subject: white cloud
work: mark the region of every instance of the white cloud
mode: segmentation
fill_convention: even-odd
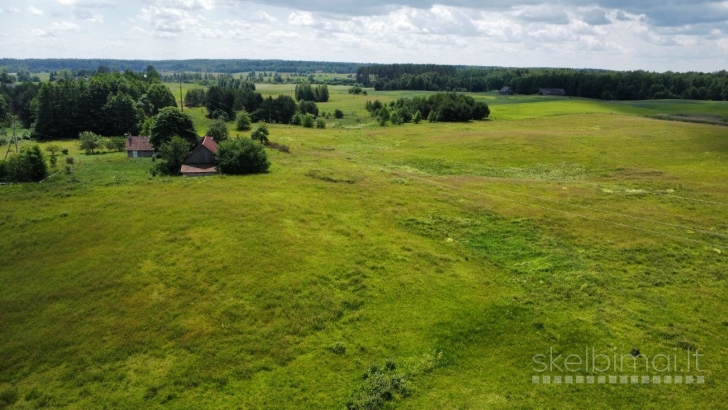
[[[141,0],[145,3],[155,7],[164,8],[169,8],[187,10],[210,10],[214,8],[214,0]]]
[[[113,0],[57,0],[60,4],[80,7],[91,8],[112,8],[116,6],[116,2]]]
[[[263,11],[256,11],[249,16],[250,20],[258,22],[264,22],[273,23],[277,21],[277,19],[271,16],[267,13]]]
[[[45,13],[41,10],[33,6],[30,6],[28,9],[29,12],[34,15],[38,15],[39,16],[44,14]]]
[[[41,37],[60,37],[63,33],[70,32],[80,32],[80,27],[76,24],[64,21],[60,23],[53,23],[48,27],[41,29],[40,28],[32,29],[31,32],[34,36]]]
[[[193,18],[187,11],[173,8],[160,8],[153,6],[141,10],[140,20],[148,22],[157,32],[176,33],[184,31],[192,27],[196,27],[200,25],[197,19]],[[169,35],[162,38],[171,38]]]
[[[104,20],[104,16],[100,13],[97,12],[92,9],[86,8],[75,8],[73,12],[74,16],[78,19],[98,23],[102,23]]]

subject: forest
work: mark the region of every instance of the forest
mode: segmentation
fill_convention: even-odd
[[[34,73],[59,71],[68,69],[72,71],[85,70],[92,72],[96,71],[98,67],[105,67],[112,71],[142,71],[149,65],[153,65],[160,71],[186,72],[237,73],[255,71],[265,71],[291,73],[306,73],[317,72],[345,74],[354,73],[361,64],[355,63],[303,61],[266,60],[234,59],[236,60],[210,59],[176,60],[160,60],[156,61],[142,60],[88,59],[11,59],[5,58],[0,60],[0,66],[11,72],[17,72],[24,69]]]
[[[77,138],[80,132],[88,131],[101,135],[123,135],[127,133],[135,134],[140,131],[144,122],[155,115],[163,108],[176,106],[175,98],[167,87],[160,82],[160,76],[153,66],[148,66],[146,71],[135,73],[131,71],[106,73],[99,73],[88,79],[66,79],[61,81],[41,83],[35,98],[31,102],[31,111],[34,115],[34,127],[31,132],[31,137],[41,139],[70,139]]]
[[[699,100],[728,100],[728,72],[704,73],[695,72],[681,73],[672,72],[660,73],[641,71],[617,71],[572,69],[520,68],[472,68],[449,66],[394,64],[392,65],[376,65],[360,67],[357,72],[357,81],[365,86],[371,86],[378,90],[462,91],[479,92],[511,87],[515,93],[527,95],[537,94],[540,88],[563,88],[568,96],[608,100],[686,99]]]

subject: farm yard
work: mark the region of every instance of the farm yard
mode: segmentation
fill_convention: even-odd
[[[389,409],[613,408],[721,408],[728,393],[728,184],[728,127],[680,121],[682,116],[726,117],[728,103],[676,100],[609,102],[576,98],[469,94],[490,106],[490,120],[464,123],[430,123],[378,126],[364,107],[366,101],[430,95],[419,91],[368,91],[368,96],[347,94],[348,87],[333,86],[329,102],[318,104],[322,112],[344,111],[343,120],[329,119],[326,130],[269,124],[271,140],[289,146],[290,153],[269,150],[269,174],[199,178],[151,177],[152,160],[119,153],[83,154],[74,141],[58,141],[74,159],[73,173],[60,172],[41,184],[0,186],[0,408],[348,408],[381,399]],[[682,357],[699,351],[701,384],[533,384],[536,355],[583,353],[585,349],[609,355],[634,355],[642,369],[636,373],[601,373],[592,367],[568,374],[576,376],[659,375],[641,357]],[[293,95],[293,85],[258,85],[262,95]],[[204,108],[187,109],[201,133],[211,125]],[[231,137],[248,137],[229,123]],[[169,83],[177,99],[180,86]],[[544,375],[562,376],[552,368]]]

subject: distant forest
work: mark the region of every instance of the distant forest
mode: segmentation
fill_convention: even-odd
[[[256,71],[266,71],[288,73],[313,73],[319,71],[325,73],[348,74],[355,73],[362,64],[352,63],[304,61],[266,60],[249,60],[245,59],[235,60],[211,59],[179,60],[123,60],[101,59],[14,59],[2,58],[0,62],[0,67],[5,69],[9,72],[17,72],[25,69],[32,73],[49,72],[64,70],[78,71],[83,70],[94,72],[100,67],[105,67],[112,71],[122,71],[130,70],[136,72],[144,71],[148,65],[152,65],[161,72],[182,72],[237,73]]]
[[[697,72],[679,73],[672,72],[660,73],[641,71],[615,71],[576,69],[518,68],[477,68],[431,65],[395,64],[391,65],[372,65],[359,67],[355,81],[365,86],[371,86],[378,90],[468,91],[479,92],[510,87],[515,93],[529,95],[537,94],[540,88],[563,88],[568,96],[610,100],[682,99],[705,100],[728,100],[728,72],[702,73]]]

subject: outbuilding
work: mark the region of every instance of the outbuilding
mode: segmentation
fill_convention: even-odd
[[[515,94],[514,90],[510,87],[509,87],[506,86],[501,89],[500,88],[499,94],[502,95],[513,95]]]
[[[152,157],[154,154],[154,147],[150,142],[148,137],[136,136],[127,136],[126,139],[126,149],[129,158],[146,157]]]
[[[564,89],[554,88],[540,88],[539,90],[539,94],[546,96],[565,96],[566,94],[565,90]]]
[[[218,146],[212,137],[205,136],[192,150],[188,156],[184,160],[180,170],[181,174],[188,177],[207,176],[216,175],[218,172],[215,154],[217,153]]]

